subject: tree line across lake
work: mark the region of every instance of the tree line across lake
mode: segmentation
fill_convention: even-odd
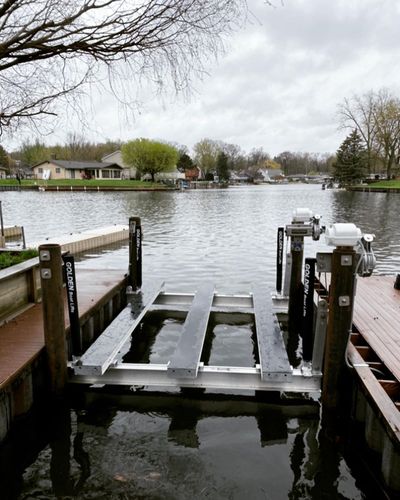
[[[197,166],[202,171],[204,176],[218,175],[221,180],[229,178],[231,172],[240,173],[245,173],[250,177],[257,177],[258,169],[281,169],[284,175],[304,174],[308,175],[331,172],[333,167],[334,155],[328,153],[324,154],[317,153],[285,151],[273,157],[261,147],[253,149],[249,152],[245,152],[238,145],[208,138],[204,138],[195,144],[191,153],[187,146],[178,144],[141,138],[132,140],[125,143],[121,141],[91,142],[78,134],[69,133],[65,144],[47,145],[38,138],[33,142],[26,141],[16,150],[8,153],[0,145],[0,165],[6,168],[11,175],[16,174],[18,169],[27,170],[34,165],[52,158],[80,161],[100,161],[105,156],[117,150],[122,150],[124,162],[141,170],[140,166],[146,164],[155,165],[145,172],[152,174],[177,166],[180,171],[190,170]]]

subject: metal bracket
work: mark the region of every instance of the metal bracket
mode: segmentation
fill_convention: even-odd
[[[44,279],[51,279],[52,276],[51,269],[47,268],[43,268],[40,270],[41,278]]]
[[[352,264],[352,256],[350,255],[342,255],[341,258],[341,265],[344,266],[351,266]]]
[[[350,297],[348,296],[339,296],[339,306],[343,307],[348,306],[350,306]]]
[[[291,224],[286,226],[286,235],[290,237],[299,237],[312,236],[312,226],[308,224],[309,225],[301,224]]]
[[[50,261],[50,252],[47,250],[40,250],[39,255],[40,261]]]
[[[324,253],[320,252],[316,254],[317,262],[317,272],[331,272],[332,264],[332,252],[328,252]]]

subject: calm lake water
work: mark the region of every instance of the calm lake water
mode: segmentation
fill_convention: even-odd
[[[344,444],[334,444],[321,436],[318,408],[251,401],[201,401],[189,399],[141,398],[137,401],[134,396],[81,405],[79,410],[64,409],[51,419],[51,425],[42,425],[25,439],[43,442],[38,450],[29,452],[28,442],[22,441],[2,451],[1,463],[19,463],[12,474],[1,478],[0,490],[9,496],[0,498],[175,499],[306,499],[337,498],[346,499],[379,498],[379,494],[356,453]],[[165,281],[168,289],[179,291],[193,290],[204,280],[213,280],[219,292],[248,292],[254,283],[267,283],[272,292],[275,281],[276,229],[290,221],[293,208],[308,207],[322,216],[322,223],[353,222],[366,232],[375,234],[374,248],[378,262],[376,273],[394,274],[400,271],[400,226],[398,222],[399,196],[395,195],[322,190],[320,185],[265,185],[213,190],[180,192],[76,193],[36,193],[2,192],[1,197],[5,225],[24,225],[28,244],[43,238],[114,224],[126,224],[130,216],[141,216],[144,235],[144,294],[158,281]],[[76,265],[91,267],[127,267],[127,247],[123,247],[103,254],[94,254]],[[229,341],[231,324],[215,327],[215,359],[224,359],[223,346]],[[252,355],[238,340],[242,335],[250,341],[251,329],[248,324],[235,325],[234,337],[243,360]],[[313,257],[316,251],[326,250],[323,236],[319,242],[306,241],[305,254]],[[174,321],[162,324],[163,335],[174,334]]]

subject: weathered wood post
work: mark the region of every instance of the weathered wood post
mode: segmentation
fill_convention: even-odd
[[[65,334],[64,303],[61,246],[57,244],[47,244],[39,246],[40,275],[41,279],[43,316],[44,333],[50,379],[50,389],[53,395],[58,396],[63,392],[67,379],[67,348]]]
[[[130,217],[129,220],[129,283],[132,287],[134,291],[142,286],[142,236],[141,219],[138,217]]]
[[[331,280],[329,296],[329,312],[325,352],[322,401],[324,407],[328,410],[337,409],[342,396],[346,393],[346,376],[347,368],[345,358],[352,320],[355,283],[356,253],[352,246],[339,246],[333,251]]]

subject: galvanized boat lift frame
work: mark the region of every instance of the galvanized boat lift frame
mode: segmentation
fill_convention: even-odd
[[[150,387],[178,389],[191,388],[221,390],[280,391],[298,393],[315,393],[321,390],[323,346],[317,345],[324,341],[324,334],[316,336],[316,355],[311,366],[293,368],[289,362],[280,326],[276,314],[287,312],[287,299],[283,297],[272,299],[272,312],[269,306],[272,298],[266,287],[255,287],[252,293],[239,295],[228,295],[216,293],[212,284],[207,283],[198,288],[197,293],[187,293],[165,292],[163,283],[152,296],[146,306],[141,305],[141,292],[132,294],[129,304],[82,356],[69,363],[73,375],[70,380],[73,383],[109,385],[125,385],[134,388]],[[200,360],[210,313],[230,313],[248,315],[254,318],[259,360],[255,366],[241,367],[204,365]],[[187,315],[174,353],[167,364],[125,363],[121,362],[123,354],[121,350],[127,343],[147,314],[154,311]],[[312,366],[318,367],[313,371]]]

